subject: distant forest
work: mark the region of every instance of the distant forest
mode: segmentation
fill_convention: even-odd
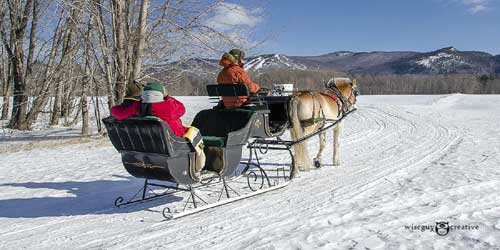
[[[344,73],[325,71],[289,70],[280,69],[270,71],[263,73],[249,72],[252,80],[258,83],[263,87],[271,88],[274,84],[293,83],[296,90],[320,90],[324,88],[324,82],[333,77],[348,77],[355,78],[362,94],[367,95],[419,94],[446,94],[453,93],[476,94],[500,94],[500,76],[496,75],[459,75],[455,74],[445,75],[349,75]],[[180,78],[178,83],[170,85],[170,93],[174,95],[206,95],[205,86],[208,84],[215,84],[216,74],[214,73],[203,76],[195,75],[186,75]]]
[[[263,87],[270,88],[275,84],[292,83],[297,90],[319,90],[324,89],[324,83],[329,79],[333,77],[350,77],[357,80],[357,83],[363,95],[368,95],[427,94],[448,94],[453,93],[476,94],[500,94],[500,75],[463,75],[457,74],[439,75],[351,75],[343,73],[327,71],[288,70],[281,69],[269,71],[264,73],[249,72],[251,79]],[[171,95],[180,96],[202,96],[206,95],[206,85],[216,83],[217,72],[212,72],[202,75],[185,73],[180,76],[173,77],[170,75],[161,76],[157,75],[152,79],[159,80],[166,84],[167,89]],[[106,84],[102,85],[88,91],[93,95],[97,94],[103,96],[108,95]],[[34,95],[35,86],[29,86],[28,89],[31,95]],[[148,81],[147,77],[144,81]],[[55,91],[51,94],[55,95]]]

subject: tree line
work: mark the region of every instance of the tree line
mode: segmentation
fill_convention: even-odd
[[[90,96],[107,96],[109,107],[121,103],[126,91],[126,86],[134,81],[149,78],[150,69],[195,55],[197,51],[210,51],[219,53],[224,49],[237,46],[234,31],[230,35],[209,25],[207,19],[223,4],[223,0],[168,0],[162,1],[140,0],[1,0],[0,5],[0,94],[3,100],[1,120],[9,120],[8,127],[21,130],[30,129],[44,109],[49,105],[51,114],[50,125],[59,125],[61,118],[71,115],[77,108],[83,122],[83,133],[88,134],[88,101]],[[166,76],[173,82],[180,81],[177,73]]]
[[[318,71],[283,69],[276,69],[263,72],[249,72],[251,79],[266,88],[271,88],[275,84],[293,84],[296,90],[320,90],[324,89],[324,85],[331,77],[348,77],[355,78],[362,94],[369,95],[420,94],[448,94],[453,93],[476,94],[500,94],[500,76],[494,75],[463,75],[459,74],[439,75],[397,75],[393,74],[381,75],[354,75],[333,71]],[[172,94],[177,95],[206,95],[205,86],[208,84],[215,84],[216,72],[212,72],[204,76],[189,74],[182,77],[182,83],[172,87]]]
[[[448,94],[453,93],[476,94],[500,94],[500,77],[495,75],[460,75],[456,74],[454,75],[362,75],[356,76],[362,94],[372,95],[389,94]]]

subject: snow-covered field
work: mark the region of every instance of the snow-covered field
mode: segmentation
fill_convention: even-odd
[[[449,95],[445,96],[364,96],[359,99],[359,110],[346,119],[341,145],[342,166],[331,167],[332,149],[330,144],[323,160],[327,164],[323,168],[304,173],[286,188],[173,221],[163,221],[161,211],[164,206],[161,201],[125,208],[114,208],[113,201],[116,196],[133,194],[143,182],[128,175],[122,166],[119,155],[106,139],[67,140],[58,143],[38,142],[16,151],[16,142],[9,142],[10,150],[0,151],[0,249],[500,249],[500,108],[500,96]],[[187,121],[192,119],[197,110],[210,105],[205,97],[186,97],[181,99],[188,107]],[[460,225],[443,237],[428,229],[436,226],[436,222],[448,222],[449,229]],[[278,163],[284,161],[281,154],[271,154],[266,160]],[[317,148],[317,139],[310,141],[309,149]]]

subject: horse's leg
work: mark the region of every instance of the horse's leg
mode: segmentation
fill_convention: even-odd
[[[321,162],[322,154],[324,150],[326,142],[326,133],[324,130],[323,132],[319,133],[319,143],[320,145],[319,150],[315,158],[314,159],[314,165],[316,168],[320,168],[321,166]]]
[[[334,135],[333,136],[333,152],[334,150],[333,162],[334,166],[339,166],[340,164],[340,157],[339,138],[343,128],[343,121],[341,121],[334,127],[333,131]]]

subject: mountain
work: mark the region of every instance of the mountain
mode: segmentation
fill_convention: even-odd
[[[495,72],[495,73],[500,74],[500,55],[496,55],[498,56],[495,56],[496,65]]]
[[[408,57],[416,54],[416,52],[384,52],[380,51],[372,52],[357,52],[341,51],[318,56],[300,57],[296,57],[297,60],[305,60],[310,63],[302,62],[316,69],[331,70],[353,73],[379,73],[382,71],[388,71],[384,65],[398,60],[402,58]]]
[[[292,58],[285,55],[275,54],[267,54],[264,55],[253,57],[246,59],[245,69],[251,71],[258,71],[262,70],[264,71],[272,69],[276,69],[283,68],[301,70],[305,70],[309,67]]]
[[[310,70],[319,70],[343,72],[353,74],[422,74],[426,75],[449,74],[489,74],[500,73],[500,55],[494,56],[485,52],[473,51],[460,51],[453,47],[449,47],[429,52],[418,52],[406,51],[386,52],[382,51],[368,52],[362,52],[340,51],[317,56],[291,56],[280,54],[266,54],[246,58],[245,69],[260,74],[277,69]],[[217,72],[220,68],[217,64],[218,60],[210,59],[191,59],[182,63],[183,68],[194,66],[202,72],[212,71]]]
[[[496,65],[500,66],[492,55],[487,53],[474,51],[459,51],[452,47],[448,47],[436,51],[425,53],[420,53],[410,57],[400,59],[394,62],[390,63],[396,74],[448,74],[452,73],[469,74],[489,74],[495,72]]]

